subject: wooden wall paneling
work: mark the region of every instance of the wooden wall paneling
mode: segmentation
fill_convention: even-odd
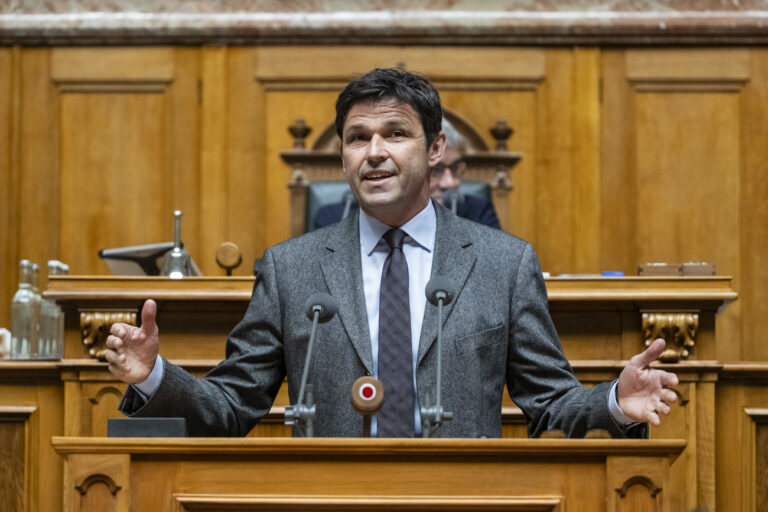
[[[2,244],[0,251],[0,271],[4,272],[0,284],[0,326],[10,328],[10,303],[15,292],[18,275],[17,265],[18,231],[17,215],[18,167],[18,124],[19,118],[18,106],[19,56],[21,51],[17,48],[0,48],[0,240]]]
[[[227,73],[229,83],[227,101],[227,152],[226,157],[228,181],[227,196],[229,200],[226,205],[227,223],[226,240],[236,243],[241,249],[243,262],[233,273],[237,275],[252,275],[254,259],[261,257],[267,246],[265,234],[267,227],[268,196],[266,191],[267,169],[264,90],[254,78],[258,55],[258,50],[251,48],[228,48]]]
[[[706,375],[696,386],[696,435],[695,439],[697,454],[696,482],[697,498],[697,506],[706,510],[715,510],[716,504],[716,455],[715,422],[716,410],[715,399],[716,375]]]
[[[634,111],[630,107],[631,90],[626,78],[626,67],[624,50],[601,50],[602,60],[601,89],[601,162],[602,166],[601,183],[601,249],[602,253],[601,266],[622,271],[628,275],[635,275],[637,270],[635,239],[637,209],[633,208],[636,195],[636,177],[634,134]]]
[[[741,134],[742,181],[741,192],[741,280],[740,297],[742,320],[742,345],[741,358],[747,360],[768,361],[768,330],[763,319],[768,318],[768,274],[768,175],[765,168],[768,157],[768,62],[768,50],[761,48],[751,48],[750,52],[750,80],[744,88],[741,107],[743,112]]]
[[[20,154],[18,188],[18,248],[17,259],[27,258],[41,266],[41,289],[44,289],[47,260],[59,256],[59,215],[58,134],[56,128],[58,117],[56,106],[58,95],[49,79],[50,50],[43,48],[23,49],[21,57],[21,76],[19,93],[21,97]]]
[[[228,194],[227,151],[228,128],[227,119],[228,112],[227,101],[229,90],[227,67],[227,47],[216,46],[201,48],[201,107],[200,186],[200,199],[199,212],[201,221],[198,225],[200,229],[200,244],[197,262],[204,274],[217,275],[220,270],[215,261],[215,249],[226,239]]]
[[[0,425],[14,438],[22,437],[20,445],[15,444],[7,454],[11,457],[7,462],[18,465],[17,457],[20,449],[23,459],[23,472],[7,484],[22,482],[23,488],[23,510],[47,512],[61,510],[61,492],[63,461],[52,448],[50,440],[53,435],[60,435],[62,431],[63,405],[58,371],[54,363],[4,362],[0,371]],[[9,498],[8,489],[4,478],[0,488],[0,502]],[[0,436],[0,451],[5,451],[7,447],[4,436]],[[6,461],[5,456],[0,456],[0,469]],[[16,423],[9,428],[6,422]],[[0,510],[18,510],[4,507]]]
[[[736,290],[740,284],[740,222],[738,204],[740,185],[740,121],[739,95],[749,76],[745,50],[665,50],[626,50],[623,66],[618,56],[609,53],[604,60],[604,95],[603,114],[606,126],[603,138],[605,162],[606,186],[616,187],[619,197],[612,198],[613,190],[604,190],[606,216],[614,208],[633,208],[636,213],[607,223],[617,242],[633,247],[622,255],[613,243],[609,251],[624,258],[634,257],[634,261],[624,261],[625,266],[634,266],[645,261],[682,261],[703,260],[716,262],[720,275],[733,275]],[[738,349],[740,313],[738,301],[718,317],[718,331],[722,352],[717,355],[722,359],[738,359]],[[621,165],[626,175],[623,184],[617,166]],[[622,73],[627,84],[623,89],[618,84]]]
[[[27,424],[30,416],[35,410],[35,406],[12,406],[0,405],[0,510],[29,510],[29,481],[30,471],[28,457],[28,449],[32,444],[29,439]]]
[[[572,105],[574,101],[573,74],[573,51],[566,49],[547,49],[546,80],[542,85],[539,100],[537,126],[537,149],[542,148],[537,154],[536,171],[537,175],[536,194],[536,248],[543,270],[554,274],[571,272],[574,267],[574,240],[579,234],[573,232],[572,221],[574,211],[573,194],[573,158]]]
[[[766,474],[758,475],[765,462],[766,445],[758,445],[765,436],[763,430],[768,420],[768,393],[766,365],[762,363],[749,365],[725,365],[716,390],[716,473],[717,493],[716,497],[717,509],[738,512],[749,512],[762,509],[757,507],[758,496],[764,496]]]
[[[601,209],[600,192],[601,188],[600,141],[600,51],[596,48],[573,48],[573,101],[572,106],[573,158],[572,185],[573,205],[571,212],[571,228],[574,233],[572,267],[566,271],[585,273],[593,273],[612,269],[601,265]]]
[[[198,208],[197,103],[197,54],[192,49],[145,48],[59,48],[52,51],[51,78],[60,91],[61,189],[61,259],[70,263],[72,274],[108,274],[109,270],[97,255],[98,249],[173,240],[173,209],[182,209],[185,213],[182,234],[185,245],[194,257],[198,246],[197,225]]]

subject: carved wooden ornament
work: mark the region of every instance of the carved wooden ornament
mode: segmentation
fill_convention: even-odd
[[[111,328],[114,323],[125,323],[131,325],[137,325],[136,313],[124,311],[88,311],[80,313],[80,321],[82,336],[82,342],[85,347],[89,347],[88,353],[90,357],[101,361],[105,361],[106,348],[105,344]]]
[[[660,357],[661,362],[675,362],[688,359],[694,349],[695,345],[699,322],[699,312],[642,312],[642,333],[645,346],[649,346],[656,338],[663,338],[668,345]]]

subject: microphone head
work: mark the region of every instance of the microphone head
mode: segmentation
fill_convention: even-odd
[[[314,317],[314,312],[319,310],[319,322],[325,322],[331,319],[337,312],[337,302],[332,296],[326,293],[320,292],[310,296],[305,305],[305,311],[307,316],[311,321]]]
[[[427,284],[425,290],[427,300],[434,305],[438,305],[438,301],[442,298],[445,305],[449,304],[455,295],[455,287],[450,279],[445,276],[439,276],[439,275],[431,278]]]

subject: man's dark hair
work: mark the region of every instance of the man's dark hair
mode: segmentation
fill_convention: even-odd
[[[428,148],[435,139],[441,130],[442,112],[439,94],[429,80],[420,75],[394,68],[376,68],[360,78],[349,83],[340,94],[336,103],[336,114],[335,125],[337,133],[341,140],[344,123],[349,112],[354,105],[363,101],[393,98],[412,107],[420,117]]]

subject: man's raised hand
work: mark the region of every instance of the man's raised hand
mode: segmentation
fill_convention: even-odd
[[[656,339],[645,351],[632,357],[628,364],[620,374],[616,393],[619,406],[626,415],[638,422],[649,422],[654,425],[660,425],[660,415],[670,413],[670,404],[677,399],[675,392],[668,387],[678,385],[678,379],[676,375],[662,370],[652,368],[648,365],[659,358],[665,347],[664,339]]]
[[[157,304],[151,299],[145,302],[141,312],[142,320],[141,328],[122,323],[113,324],[106,342],[106,358],[109,363],[109,371],[123,382],[135,384],[142,382],[147,378],[154,367],[159,350],[158,328],[156,322]]]

